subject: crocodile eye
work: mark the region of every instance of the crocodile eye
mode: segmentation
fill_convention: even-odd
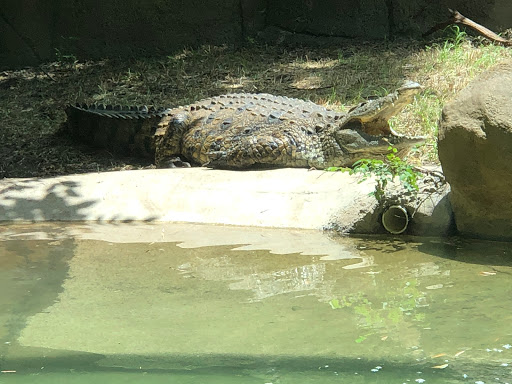
[[[248,134],[252,133],[252,129],[253,128],[247,127],[243,130],[243,134]]]

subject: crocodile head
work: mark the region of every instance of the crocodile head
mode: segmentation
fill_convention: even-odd
[[[406,106],[412,103],[415,95],[423,89],[421,85],[415,82],[407,81],[395,91],[383,97],[365,101],[352,108],[343,118],[340,125],[342,128],[359,129],[371,135],[386,135],[395,134],[389,126],[389,119],[400,112]]]
[[[338,147],[343,156],[332,160],[344,166],[351,166],[354,162],[363,158],[369,158],[376,159],[385,157],[389,152],[389,147],[392,146],[397,149],[399,155],[404,155],[416,145],[425,141],[425,136],[412,136],[399,135],[391,129],[388,120],[413,101],[415,95],[423,89],[417,82],[407,82],[394,92],[383,97],[361,103],[353,108],[339,120],[339,124],[330,133],[336,141],[329,144]],[[336,151],[327,150],[325,152],[336,153]]]

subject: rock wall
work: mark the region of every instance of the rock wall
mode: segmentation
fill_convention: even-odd
[[[320,36],[356,37],[370,39],[383,39],[399,35],[419,36],[434,25],[448,18],[447,8],[457,9],[464,15],[497,31],[511,27],[512,5],[508,0],[283,0],[276,1],[264,0],[110,0],[3,0],[0,4],[0,68],[38,63],[42,61],[56,59],[56,53],[62,56],[71,55],[81,58],[126,57],[137,55],[159,55],[168,53],[184,47],[198,46],[202,44],[240,44],[248,37],[268,27],[275,27],[288,31]]]

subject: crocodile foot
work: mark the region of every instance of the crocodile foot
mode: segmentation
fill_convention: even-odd
[[[226,151],[211,151],[207,153],[208,159],[209,160],[205,163],[201,165],[205,167],[224,169],[222,168],[229,168],[228,160]]]
[[[184,161],[179,157],[170,157],[172,158],[167,158],[161,159],[158,163],[158,168],[190,168],[192,165],[188,162]]]

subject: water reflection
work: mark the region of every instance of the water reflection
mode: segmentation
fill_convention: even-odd
[[[324,282],[324,276],[327,265],[323,262],[314,264],[295,266],[289,268],[265,272],[253,267],[249,266],[240,265],[225,255],[223,258],[196,259],[194,263],[186,263],[177,267],[185,276],[192,272],[204,279],[220,281],[225,280],[236,280],[229,283],[229,289],[234,290],[247,290],[252,291],[253,295],[247,299],[248,302],[252,302],[259,301],[272,296],[290,293],[294,293],[297,295],[306,295],[310,293],[316,295],[322,292],[322,297],[328,297],[327,291],[329,291],[330,281]]]

